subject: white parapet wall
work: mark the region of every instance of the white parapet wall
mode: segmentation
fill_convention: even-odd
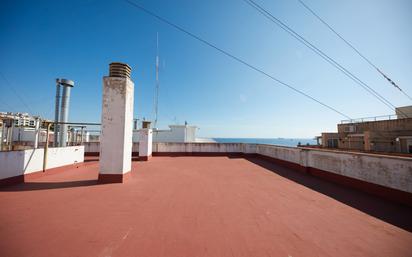
[[[153,152],[160,153],[244,153],[243,143],[153,143]]]
[[[206,153],[234,153],[255,154],[275,159],[299,166],[303,169],[310,169],[311,168],[354,179],[410,193],[412,193],[412,158],[395,156],[339,151],[311,148],[288,147],[271,145],[235,143],[153,143],[153,151],[154,155],[168,153],[182,153],[187,154]],[[134,147],[135,152],[139,148]]]
[[[265,156],[299,165],[305,168],[312,168],[374,184],[411,193],[412,193],[412,158],[395,156],[350,152],[338,151],[310,148],[285,147],[266,145],[257,145],[256,154]]]
[[[11,151],[6,151],[0,152],[0,179],[4,179],[29,174],[35,172],[42,171],[43,167],[44,149],[27,149],[29,150]],[[71,146],[69,147],[49,148],[47,154],[47,169],[55,168],[76,163],[80,163],[84,161],[84,146]]]
[[[293,147],[274,146],[272,145],[256,145],[256,149],[255,153],[258,154],[269,157],[278,159],[284,161],[290,162],[296,164],[304,164],[301,166],[305,166],[301,154],[301,148]]]
[[[306,152],[308,162],[307,166],[321,170],[331,172],[340,175],[379,185],[412,193],[412,158],[394,156],[358,153],[320,150],[316,149],[302,149],[301,152]]]
[[[94,141],[92,142],[88,142],[84,143],[84,151],[86,154],[89,153],[99,153],[100,149],[100,143],[98,142],[94,142]]]
[[[99,154],[100,148],[100,143],[98,142],[84,142],[84,151],[86,155],[94,154],[93,155]],[[137,142],[133,142],[132,148],[132,152],[137,153],[139,150],[139,143]]]

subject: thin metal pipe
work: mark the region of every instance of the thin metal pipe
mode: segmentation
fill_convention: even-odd
[[[50,128],[52,123],[48,123],[47,125],[46,140],[44,149],[43,164],[43,172],[45,172],[47,168],[47,156],[49,145],[49,138]]]
[[[60,122],[66,122],[68,121],[69,109],[70,96],[71,86],[68,86],[64,85],[63,88],[61,105]],[[64,147],[67,145],[67,125],[65,124],[61,124],[60,127],[60,141],[59,146]]]
[[[56,147],[58,146],[58,135],[59,127],[58,125],[60,113],[59,107],[60,109],[60,88],[61,88],[59,79],[56,79],[56,90],[55,109],[55,113],[54,132],[54,140],[53,144],[55,148]]]
[[[38,148],[40,132],[41,128],[40,127],[41,120],[40,119],[36,119],[35,122],[35,134],[34,147],[35,149]]]
[[[9,129],[10,133],[9,149],[9,151],[13,150],[13,133],[15,126],[14,120],[15,121],[13,118],[11,126]]]
[[[58,122],[58,124],[74,125],[101,125],[101,123],[93,123],[77,122]]]
[[[2,125],[0,139],[0,151],[4,150],[3,149],[4,140],[5,130],[5,125],[4,120],[1,120]]]

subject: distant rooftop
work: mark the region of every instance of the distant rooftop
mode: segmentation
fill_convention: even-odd
[[[371,122],[374,121],[391,120],[395,119],[412,118],[412,106],[404,106],[402,107],[397,107],[395,110],[396,114],[367,117],[344,120],[341,121],[342,124],[351,123]]]

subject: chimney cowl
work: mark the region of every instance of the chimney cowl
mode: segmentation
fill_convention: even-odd
[[[74,87],[74,81],[68,79],[60,78],[61,79],[56,79],[56,82],[60,84],[61,85],[65,86]]]
[[[128,78],[130,79],[131,72],[131,68],[128,64],[119,62],[112,62],[111,64],[110,62],[109,76],[112,77],[117,77]]]

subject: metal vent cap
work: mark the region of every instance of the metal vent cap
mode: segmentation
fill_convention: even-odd
[[[109,76],[111,77],[115,77],[130,78],[131,72],[131,68],[128,64],[117,62],[112,62],[111,64],[110,62],[110,67]]]
[[[73,87],[74,85],[74,81],[67,79],[63,79],[64,78],[60,79],[56,79],[56,82],[64,86],[68,86]]]

